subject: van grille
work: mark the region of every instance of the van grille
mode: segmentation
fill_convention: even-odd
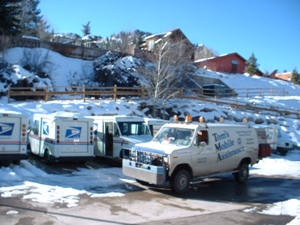
[[[161,154],[154,153],[142,151],[131,150],[129,156],[130,161],[132,161],[136,162],[140,164],[146,164],[150,165],[163,166],[164,164],[164,158],[167,157]]]

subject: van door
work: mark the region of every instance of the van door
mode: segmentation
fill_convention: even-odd
[[[109,156],[112,157],[113,155],[114,144],[113,131],[113,127],[114,123],[112,122],[104,122],[104,129],[102,130],[105,130],[104,135],[104,144],[103,146],[105,150],[105,156]]]
[[[88,145],[90,137],[89,122],[84,120],[63,120],[63,119],[59,121],[61,136],[61,140],[60,144],[64,144],[64,145],[61,149],[60,147],[58,153],[62,155],[59,156],[75,156],[86,155],[89,151],[89,145]],[[53,126],[53,130],[55,130],[54,128]]]
[[[51,127],[50,126],[50,122],[53,122],[48,120],[41,118],[41,123],[37,126],[41,126],[40,127],[38,130],[38,149],[39,153],[37,153],[41,156],[44,156],[45,144],[45,142],[51,143],[51,141],[49,139],[50,131]],[[47,147],[47,144],[46,145]]]
[[[207,174],[211,173],[211,169],[212,165],[216,162],[216,154],[212,147],[212,140],[210,140],[208,131],[203,129],[204,130],[198,130],[196,135],[196,139],[193,145],[192,150],[192,160],[193,172],[195,177],[198,176]]]
[[[43,156],[43,153],[41,153],[41,147],[42,143],[41,142],[42,138],[41,135],[43,128],[42,123],[42,119],[38,118],[40,119],[34,119],[32,127],[30,132],[29,137],[31,152],[34,154],[41,156]]]

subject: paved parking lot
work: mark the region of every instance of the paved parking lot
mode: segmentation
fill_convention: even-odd
[[[287,224],[294,218],[290,216],[278,216],[266,215],[258,213],[271,204],[295,197],[299,197],[300,183],[298,179],[283,177],[273,177],[251,176],[246,186],[237,184],[232,177],[228,176],[202,183],[192,188],[189,192],[182,195],[176,195],[168,189],[160,189],[142,186],[133,181],[114,184],[102,187],[101,192],[105,187],[111,192],[122,190],[120,195],[105,197],[96,197],[86,194],[80,194],[76,205],[71,207],[63,202],[54,202],[48,203],[36,202],[28,197],[22,190],[10,197],[0,196],[0,225],[20,224],[37,225],[43,224],[48,225],[75,224],[142,224],[146,225],[163,224],[222,224],[226,225],[241,224]],[[76,176],[71,172],[77,170],[77,164],[65,164],[47,165],[35,159],[31,159],[31,164],[48,173],[56,174],[63,179],[69,177]],[[100,162],[90,162],[84,166],[92,171],[113,168]],[[113,166],[114,170],[121,172],[121,168]],[[84,180],[88,183],[92,180]],[[36,191],[32,190],[31,195]],[[250,211],[255,208],[255,212]]]

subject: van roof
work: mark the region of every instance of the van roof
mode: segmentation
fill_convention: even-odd
[[[33,118],[35,119],[39,118],[52,119],[52,120],[57,119],[72,120],[89,121],[94,121],[90,118],[82,117],[75,115],[71,116],[51,114],[34,114]]]
[[[149,124],[162,124],[162,125],[168,122],[169,122],[169,121],[161,119],[152,118],[144,117],[145,122]]]
[[[108,120],[122,122],[131,121],[144,122],[144,118],[139,116],[133,116],[119,115],[115,115],[113,116],[87,116],[87,118],[91,118],[95,120]]]
[[[164,125],[170,127],[179,127],[186,128],[195,129],[199,127],[208,128],[243,128],[247,128],[251,127],[245,124],[234,124],[216,123],[168,123]]]

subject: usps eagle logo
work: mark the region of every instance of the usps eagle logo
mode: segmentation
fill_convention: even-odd
[[[14,127],[14,123],[0,123],[0,136],[11,136],[13,132]]]
[[[73,138],[80,138],[81,132],[81,127],[69,127],[66,129],[65,138],[75,139]]]
[[[43,122],[43,135],[49,135],[49,124],[47,122]]]

